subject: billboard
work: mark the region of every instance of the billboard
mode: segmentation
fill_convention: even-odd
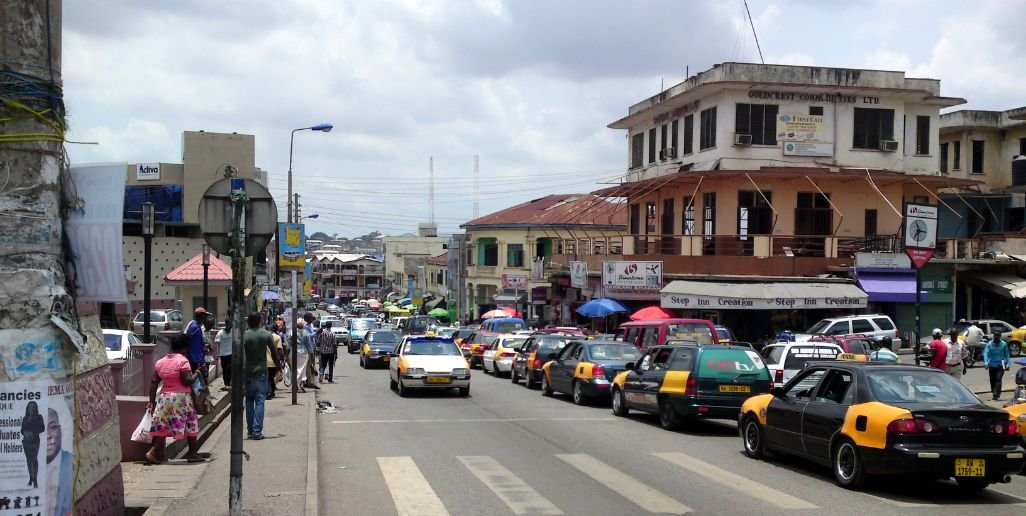
[[[604,261],[602,269],[602,283],[604,287],[614,289],[643,290],[661,290],[663,261]]]
[[[71,166],[68,182],[69,187],[82,202],[82,209],[70,210],[65,227],[75,263],[73,283],[76,288],[77,300],[127,303],[126,272],[122,256],[123,208],[125,196],[125,164]],[[32,238],[42,238],[47,235],[31,235]]]
[[[570,264],[570,287],[582,289],[587,287],[588,274],[587,263],[580,261],[572,261]]]
[[[829,142],[829,139],[824,115],[778,114],[776,124],[777,139],[782,141],[795,142]]]
[[[905,211],[905,244],[906,252],[918,269],[924,266],[932,257],[935,251],[936,243],[938,208],[935,206],[919,204],[906,204]]]
[[[504,274],[501,276],[503,289],[508,290],[516,289],[521,290],[525,290],[527,286],[527,276],[522,274]]]
[[[305,232],[303,224],[287,223],[279,223],[278,228],[278,241],[279,245],[278,262],[280,268],[284,270],[294,270],[301,271],[305,270]]]

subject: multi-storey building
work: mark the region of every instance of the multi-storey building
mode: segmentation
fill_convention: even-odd
[[[568,319],[570,306],[563,304],[564,295],[551,295],[549,275],[554,272],[553,259],[558,256],[568,261],[584,255],[603,256],[622,254],[626,218],[623,206],[586,194],[561,194],[543,197],[475,219],[461,225],[466,232],[463,242],[467,258],[465,275],[466,301],[461,317],[475,318],[492,309],[501,306],[515,307],[529,318],[547,321]]]
[[[722,63],[629,108],[628,115],[608,125],[627,132],[627,172],[622,184],[596,192],[600,196],[629,199],[629,232],[623,251],[629,260],[661,262],[665,285],[660,296],[661,306],[731,324],[745,338],[758,338],[805,325],[824,315],[867,308],[887,312],[910,330],[915,298],[915,271],[906,267],[893,271],[867,270],[863,286],[887,284],[885,290],[863,293],[850,282],[831,283],[822,276],[846,276],[852,271],[858,251],[903,253],[901,235],[904,203],[937,204],[937,191],[975,186],[976,180],[940,174],[940,109],[965,103],[964,99],[941,96],[939,80],[906,77],[903,72],[798,66]],[[949,292],[929,290],[923,324],[946,326],[954,315]],[[960,246],[944,241],[936,251],[941,258],[955,255]],[[710,282],[725,285],[718,296],[708,296]],[[590,271],[598,270],[604,257],[588,257]],[[830,293],[817,298],[797,295],[810,289]],[[927,282],[940,283],[927,268],[923,273]],[[880,281],[867,280],[873,274],[889,274]]]
[[[383,285],[384,267],[382,260],[361,254],[335,254],[318,251],[309,259],[312,285],[321,296],[327,298],[340,298],[345,302],[379,296]]]
[[[418,235],[408,234],[397,236],[387,236],[382,239],[382,252],[384,256],[386,275],[385,285],[386,289],[403,295],[413,295],[409,290],[418,286],[420,280],[425,278],[418,278],[418,271],[424,271],[427,264],[427,259],[445,252],[448,236],[437,236],[437,228],[431,225],[422,224],[418,231]]]

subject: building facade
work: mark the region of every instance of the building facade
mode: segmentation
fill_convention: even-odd
[[[312,288],[324,298],[341,298],[345,303],[358,299],[377,298],[381,293],[384,276],[384,267],[382,260],[359,254],[335,254],[318,251],[308,260],[310,264]]]
[[[427,264],[427,259],[440,254],[446,250],[448,236],[437,236],[432,233],[423,235],[415,235],[409,234],[397,236],[387,236],[382,238],[384,261],[386,277],[384,281],[385,288],[392,292],[396,292],[405,296],[411,295],[410,289],[415,288],[418,284],[418,271],[423,271]]]

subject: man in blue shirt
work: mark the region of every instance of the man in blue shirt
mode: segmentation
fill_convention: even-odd
[[[204,321],[209,313],[202,307],[197,307],[194,312],[194,318],[187,327],[184,333],[189,339],[189,343],[188,358],[193,371],[204,364],[204,340],[203,336],[204,328]]]
[[[899,362],[898,356],[891,350],[892,340],[890,337],[883,337],[880,341],[880,348],[874,351],[870,355],[870,361],[879,362]]]
[[[984,364],[988,371],[992,392],[992,399],[996,401],[1000,399],[1002,387],[1002,379],[1005,371],[1009,370],[1010,364],[1010,354],[1008,346],[1001,338],[1001,332],[995,332],[993,340],[986,345],[984,352]]]

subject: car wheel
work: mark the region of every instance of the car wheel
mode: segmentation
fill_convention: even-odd
[[[680,417],[671,403],[668,398],[664,397],[659,399],[659,417],[661,426],[667,430],[677,430],[680,426]]]
[[[405,387],[404,386],[402,382],[400,381],[401,382],[397,382],[397,387],[398,393],[400,397],[406,397],[409,393],[409,389]]]
[[[541,392],[542,396],[549,397],[553,396],[554,391],[551,388],[547,375],[543,373],[541,383]]]
[[[990,483],[985,480],[976,478],[956,478],[956,482],[960,491],[966,492],[976,492],[981,491],[989,486]]]
[[[1020,356],[1022,351],[1022,347],[1020,342],[1015,342],[1013,341],[1008,344],[1010,354],[1016,357]]]
[[[857,489],[865,483],[866,477],[859,452],[855,444],[850,439],[845,439],[835,446],[832,461],[832,469],[837,483],[842,487],[848,489]]]
[[[470,393],[470,388],[468,385],[467,387],[463,387],[459,388],[459,392],[460,396],[464,397],[468,397]]]
[[[574,381],[572,387],[572,396],[573,402],[577,405],[583,405],[587,403],[587,398],[583,391],[582,383],[579,381]]]
[[[529,389],[534,389],[537,382],[533,378],[530,370],[525,370],[525,387]]]
[[[398,382],[390,378],[390,389],[394,391],[395,390],[398,388]]]
[[[519,378],[515,367],[512,367],[510,373],[510,377],[511,383],[515,384],[519,383]]]
[[[745,454],[749,457],[760,461],[766,457],[766,450],[764,440],[764,433],[758,420],[755,416],[749,415],[743,421],[741,428]]]
[[[626,402],[625,396],[622,390],[623,389],[615,388],[612,397],[612,411],[614,415],[622,417],[627,416],[629,412]]]

